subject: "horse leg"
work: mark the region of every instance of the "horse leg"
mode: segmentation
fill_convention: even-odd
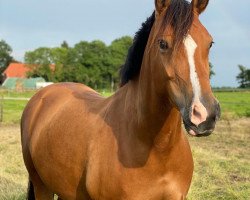
[[[54,198],[54,194],[48,190],[48,189],[43,186],[39,185],[41,186],[34,187],[35,189],[35,200],[53,200]]]
[[[37,184],[35,185],[34,186],[35,196],[35,200],[53,200],[54,198],[54,194],[50,191],[42,184]]]
[[[30,181],[32,180],[29,180],[27,192],[27,200],[35,200],[34,187],[32,182]]]
[[[54,199],[54,195],[44,184],[37,173],[33,170],[32,173],[30,173],[28,189],[27,196],[27,200],[52,200]]]
[[[35,176],[35,180],[34,178],[31,182],[32,185],[33,183],[34,193],[35,199],[33,200],[52,200],[54,199],[54,195],[53,192],[50,191],[44,184],[38,176]],[[30,200],[32,200],[31,198]]]

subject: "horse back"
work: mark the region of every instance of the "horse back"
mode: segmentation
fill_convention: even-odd
[[[71,116],[74,120],[73,115],[77,115],[79,120],[75,120],[75,122],[80,121],[79,117],[86,116],[84,113],[94,112],[98,112],[97,108],[101,101],[105,100],[100,94],[88,87],[82,84],[68,83],[61,83],[59,84],[54,84],[42,89],[35,94],[28,103],[25,109],[24,109],[21,121],[21,126],[22,131],[28,132],[30,134],[34,134],[34,129],[38,129],[38,125],[41,129],[44,127],[49,125],[52,119],[55,120],[57,117],[58,119],[57,123],[61,123],[58,121],[63,121],[65,117]],[[68,122],[72,125],[72,119]]]

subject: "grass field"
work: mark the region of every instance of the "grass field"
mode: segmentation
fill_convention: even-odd
[[[29,98],[35,94],[37,92],[34,90],[28,91],[24,91],[18,92],[10,90],[0,90],[0,96],[15,98]]]
[[[244,117],[250,117],[250,91],[246,92],[215,92],[215,96],[217,97],[220,102],[222,110],[222,117],[226,118]]]
[[[18,124],[20,121],[21,116],[22,112],[28,101],[26,100],[3,100],[3,123],[6,124]]]
[[[208,199],[221,200],[250,200],[250,153],[250,118],[243,118],[231,121],[220,121],[217,126],[215,133],[207,138],[190,138],[190,141],[193,153],[195,163],[195,167],[193,181],[189,197],[193,200],[204,200]]]
[[[250,91],[248,92],[216,92],[215,95],[218,99],[220,102],[222,110],[222,119],[227,119],[225,120],[233,119],[241,117],[250,117]],[[2,96],[7,99],[3,100],[0,99],[0,106],[3,105],[3,124],[16,124],[20,122],[20,120],[21,114],[24,108],[28,101],[26,100],[17,100],[9,99],[10,98],[29,98],[36,92],[32,91],[24,92],[23,93],[11,92],[3,91],[5,92],[0,93],[0,98]],[[102,92],[100,93],[104,96],[109,96],[112,94],[109,92]]]
[[[195,165],[194,174],[192,184],[188,198],[188,200],[248,200],[250,196],[250,131],[249,126],[250,122],[250,118],[243,118],[232,121],[220,121],[217,126],[215,133],[209,137],[203,138],[189,138],[193,153]],[[22,159],[21,152],[19,127],[16,125],[2,125],[0,128],[0,200],[24,200],[27,183],[27,174]]]

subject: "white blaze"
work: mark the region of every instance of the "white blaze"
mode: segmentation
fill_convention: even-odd
[[[186,50],[188,58],[189,68],[190,66],[190,78],[193,90],[194,96],[193,102],[199,102],[200,100],[199,101],[201,94],[201,89],[198,76],[196,70],[194,58],[195,51],[197,47],[197,45],[196,43],[191,36],[192,35],[187,35],[187,36],[184,41],[184,43]]]

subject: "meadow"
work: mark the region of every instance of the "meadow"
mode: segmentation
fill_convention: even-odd
[[[244,117],[250,117],[250,91],[246,91],[242,92],[215,92],[215,95],[219,101],[221,106],[222,112],[222,119],[230,120],[239,118]],[[18,92],[4,91],[0,91],[0,107],[2,104],[3,110],[3,117],[2,124],[16,124],[20,122],[21,114],[24,108],[28,101],[27,99],[34,95],[35,91]],[[99,92],[104,96],[109,96],[113,93],[105,91]],[[5,98],[1,100],[1,96]]]
[[[219,101],[221,105],[222,113],[222,117],[226,118],[245,117],[250,117],[250,91],[247,91],[243,92],[216,92],[214,93],[216,97]]]
[[[197,138],[189,137],[190,144],[192,149],[195,165],[194,175],[191,188],[188,196],[188,200],[203,200],[207,199],[212,200],[247,200],[250,196],[250,122],[249,114],[250,112],[250,92],[216,92],[215,95],[221,103],[222,111],[222,119],[219,121],[214,134],[205,138]],[[3,108],[3,121],[0,125],[0,200],[24,200],[27,186],[27,173],[23,164],[21,152],[19,123],[21,114],[28,100],[24,100],[21,98],[29,98],[35,92],[26,92],[25,93],[5,92],[0,93],[5,98],[2,102]],[[107,97],[111,93],[101,93]],[[15,100],[11,98],[17,98],[20,100]]]

